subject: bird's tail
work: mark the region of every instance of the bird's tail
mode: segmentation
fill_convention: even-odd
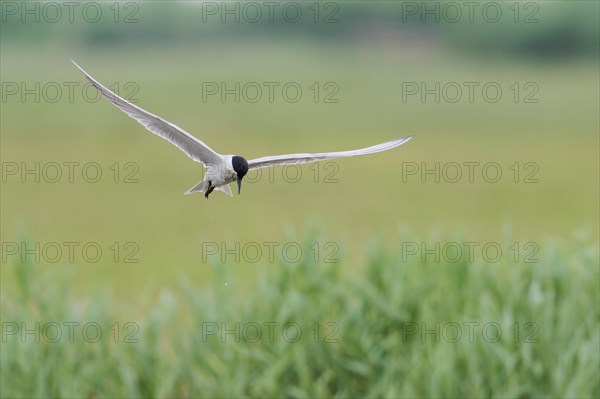
[[[201,192],[205,192],[207,188],[207,185],[205,181],[203,180],[202,180],[191,188],[186,192],[185,191],[185,195],[200,191]]]

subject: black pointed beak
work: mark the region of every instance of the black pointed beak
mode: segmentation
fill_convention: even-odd
[[[238,191],[238,195],[240,194],[241,188],[242,178],[238,177],[237,179]]]

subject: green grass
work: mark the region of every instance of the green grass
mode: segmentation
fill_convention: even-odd
[[[139,245],[138,264],[103,262],[80,267],[73,271],[77,289],[84,293],[104,285],[114,287],[117,296],[131,302],[139,291],[175,287],[179,273],[199,282],[209,281],[206,269],[198,260],[202,242],[280,241],[289,225],[300,229],[318,220],[327,239],[347,245],[349,269],[355,270],[365,263],[365,243],[377,236],[393,246],[403,225],[424,236],[433,229],[466,234],[470,240],[500,240],[501,225],[512,224],[516,240],[529,241],[567,234],[582,227],[590,228],[597,239],[598,200],[597,135],[598,84],[597,65],[594,61],[541,63],[512,60],[497,62],[461,59],[442,51],[415,51],[392,43],[374,48],[364,43],[331,45],[305,41],[279,43],[275,41],[225,46],[201,42],[189,48],[160,49],[164,59],[158,63],[154,51],[142,48],[126,53],[118,49],[99,49],[95,53],[71,49],[33,55],[15,47],[3,48],[2,75],[7,82],[85,82],[68,60],[70,55],[102,82],[137,82],[139,104],[192,132],[219,151],[232,151],[251,158],[269,154],[354,148],[414,133],[415,139],[392,152],[338,161],[337,184],[313,183],[311,168],[302,167],[303,179],[293,185],[279,177],[272,183],[246,183],[241,195],[229,198],[218,192],[207,201],[200,195],[181,195],[201,178],[202,169],[171,145],[155,137],[103,99],[96,103],[61,101],[55,104],[9,101],[2,105],[2,162],[99,162],[108,177],[112,163],[135,162],[139,167],[137,184],[87,183],[79,179],[74,183],[24,183],[12,178],[2,186],[0,232],[4,241],[19,241],[20,229],[41,242],[101,242],[103,247],[133,241]],[[340,88],[340,104],[286,103],[202,103],[200,89],[202,81],[297,81],[302,83],[336,81]],[[535,80],[540,87],[538,104],[490,103],[402,103],[402,81],[499,81],[505,89],[513,81],[525,82]],[[417,176],[402,183],[401,163],[471,162],[499,162],[505,177],[499,182],[422,183]],[[538,184],[513,183],[509,168],[514,162],[539,164]],[[251,268],[241,264],[236,270],[252,282]],[[13,279],[1,270],[3,290]],[[48,68],[38,68],[40,56]],[[60,262],[47,267],[60,268]]]
[[[125,305],[111,299],[109,294],[82,297],[73,293],[70,278],[36,264],[15,262],[10,268],[19,284],[2,291],[2,351],[0,355],[2,397],[476,397],[598,397],[600,389],[597,376],[600,348],[598,247],[586,236],[546,242],[535,263],[515,262],[506,258],[494,264],[477,259],[452,263],[411,258],[404,262],[398,250],[373,242],[364,268],[356,275],[348,275],[343,255],[338,264],[315,263],[311,256],[293,264],[278,257],[275,263],[256,265],[257,283],[249,292],[239,292],[245,281],[225,264],[214,261],[210,289],[185,280],[175,290],[162,290],[148,312],[130,311],[127,319],[114,310]],[[97,343],[88,342],[81,335],[83,325],[97,322],[104,333]],[[7,334],[7,329],[25,322],[29,330],[39,321],[39,335]],[[323,238],[313,233],[289,240],[302,243],[304,249]],[[64,322],[79,322],[71,343]],[[238,334],[221,335],[222,322],[232,331],[239,322]],[[53,322],[62,326],[63,335],[57,339],[55,329],[43,327]],[[220,331],[211,335],[207,329],[217,326]],[[87,337],[91,341],[96,333],[92,328]],[[118,323],[119,335],[115,338],[114,323]],[[262,336],[258,337],[256,326],[261,326]],[[266,323],[274,325],[271,336]],[[297,326],[303,333],[297,339]]]
[[[107,179],[93,185],[84,181],[25,183],[10,177],[0,192],[2,255],[0,290],[2,337],[0,392],[2,397],[543,397],[598,397],[599,337],[598,204],[598,60],[572,61],[476,58],[402,40],[375,40],[369,36],[356,42],[287,41],[215,42],[208,38],[177,46],[95,46],[94,51],[66,43],[37,51],[2,41],[2,82],[85,82],[68,60],[71,56],[102,82],[137,82],[139,105],[189,130],[218,151],[231,151],[252,158],[270,154],[357,148],[414,133],[415,139],[392,152],[338,161],[337,184],[314,183],[310,167],[302,167],[303,179],[294,184],[282,180],[280,169],[274,182],[245,183],[240,197],[214,193],[210,198],[181,195],[202,177],[201,167],[102,100],[96,103],[60,101],[56,103],[10,100],[2,103],[0,123],[2,163],[99,162]],[[203,103],[200,90],[202,81],[259,81],[338,82],[339,104],[288,103]],[[401,86],[403,81],[498,81],[505,90],[513,82],[537,82],[539,103],[402,103]],[[499,162],[505,175],[501,182],[421,182],[418,176],[402,182],[402,163],[471,162]],[[500,242],[505,253],[500,263],[488,263],[479,253],[474,262],[439,262],[414,256],[404,261],[406,243],[450,242]],[[204,258],[203,244],[235,245],[302,242],[304,257],[296,265],[285,261],[277,250],[275,262]],[[98,263],[62,258],[57,263],[7,254],[12,243],[26,243],[99,243],[105,254]],[[139,165],[138,184],[111,183],[110,164],[132,162]],[[63,327],[57,343],[9,332],[15,326],[33,328],[38,321],[52,338],[53,321]],[[340,246],[337,265],[312,261],[313,242]],[[538,164],[537,184],[514,183],[510,165]],[[237,323],[250,329],[238,343],[233,335],[207,335],[203,329],[222,325],[231,330]],[[137,244],[136,263],[114,261],[110,247]],[[94,321],[104,333],[97,343],[85,342],[80,327]],[[303,333],[298,343],[282,337],[281,326],[297,322]],[[539,247],[538,263],[523,263],[529,241]],[[498,326],[503,334],[496,343],[481,330],[486,326]],[[63,322],[80,322],[73,343]],[[268,322],[279,323],[272,343],[268,339]],[[262,339],[252,342],[254,322],[262,327]],[[463,334],[455,343],[450,339],[457,324]],[[511,258],[513,241],[521,251],[516,262]],[[466,323],[478,323],[473,341]],[[585,238],[572,235],[581,229],[590,232]],[[137,343],[124,342],[132,331]]]

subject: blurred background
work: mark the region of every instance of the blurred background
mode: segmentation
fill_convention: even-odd
[[[460,396],[598,396],[599,339],[598,276],[599,164],[599,3],[586,1],[410,2],[406,1],[262,2],[1,2],[1,204],[2,396],[12,396]],[[203,169],[175,147],[148,132],[90,88],[69,57],[121,96],[181,127],[219,151],[249,158],[298,152],[323,152],[359,148],[411,134],[415,138],[398,149],[376,155],[248,174],[240,196],[214,192],[208,201],[200,194],[182,195],[203,177]],[[464,327],[464,322],[498,322],[504,334],[500,342],[453,340],[407,332],[455,322]],[[45,338],[44,322],[99,322],[104,333],[100,343],[62,338],[54,345]],[[306,342],[250,340],[242,326],[273,321],[302,325]],[[468,248],[466,243],[502,248],[497,260],[479,249],[470,257],[449,255],[443,248]],[[110,329],[116,323],[139,326],[138,343],[122,343]],[[539,341],[530,344],[513,337],[515,323],[536,327]],[[236,336],[207,335],[214,323],[242,324]],[[335,330],[335,344],[312,339],[314,322],[323,334]],[[21,332],[41,322],[40,344]]]

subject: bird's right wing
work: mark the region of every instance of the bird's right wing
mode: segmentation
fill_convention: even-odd
[[[371,154],[392,149],[405,143],[410,140],[413,136],[406,136],[401,138],[361,149],[337,152],[319,153],[309,153],[293,154],[274,156],[268,156],[252,160],[248,162],[250,170],[267,167],[294,164],[298,164],[316,162],[329,159],[347,157]]]
[[[194,160],[203,163],[207,168],[209,164],[219,164],[223,161],[221,155],[217,153],[204,143],[179,127],[133,104],[122,98],[108,89],[93,78],[71,59],[74,64],[100,93],[127,114],[153,133],[165,139],[178,147]]]

